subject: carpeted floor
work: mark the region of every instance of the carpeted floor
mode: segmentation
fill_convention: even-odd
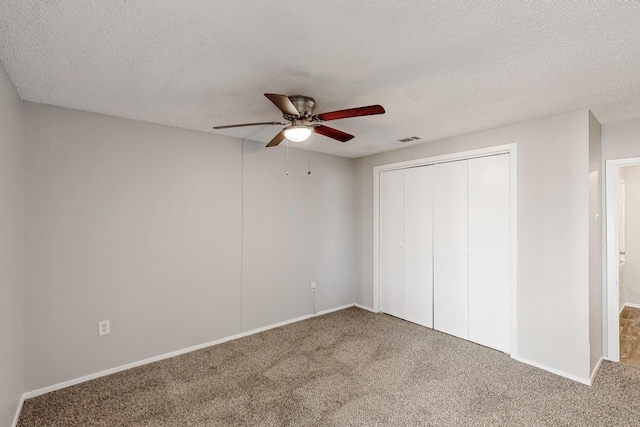
[[[350,425],[419,426],[501,425],[506,426],[625,426],[640,425],[640,368],[604,362],[592,388],[515,361],[502,353],[388,316],[351,308],[282,327],[202,350],[94,380],[28,400],[24,405],[18,426],[155,426],[225,426],[244,425],[297,426],[346,426]]]

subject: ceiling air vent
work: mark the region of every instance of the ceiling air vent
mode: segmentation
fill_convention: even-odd
[[[414,136],[410,137],[408,137],[400,139],[396,141],[392,141],[391,144],[394,145],[398,145],[406,143],[411,141],[420,139],[420,137]]]

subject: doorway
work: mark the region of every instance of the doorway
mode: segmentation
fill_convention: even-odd
[[[606,161],[606,209],[607,247],[606,254],[607,276],[607,324],[606,330],[607,355],[605,359],[617,362],[621,361],[625,363],[640,367],[640,158],[630,158]]]
[[[640,166],[622,166],[619,168],[618,229],[619,275],[619,293],[621,310],[620,315],[620,362],[640,368],[640,252],[638,249],[640,240]]]

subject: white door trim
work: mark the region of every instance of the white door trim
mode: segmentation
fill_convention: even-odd
[[[510,228],[511,232],[510,255],[511,268],[510,285],[510,321],[511,357],[516,358],[518,354],[517,327],[517,208],[517,143],[503,145],[419,159],[377,166],[373,167],[373,312],[380,312],[379,250],[379,181],[380,173],[385,171],[430,165],[440,163],[506,153],[510,154],[510,172],[511,178],[510,199],[511,211]]]
[[[640,157],[606,160],[605,193],[606,223],[606,297],[606,322],[605,329],[607,333],[607,349],[605,359],[614,362],[619,362],[620,358],[619,337],[619,311],[618,266],[618,191],[619,167],[640,165]]]

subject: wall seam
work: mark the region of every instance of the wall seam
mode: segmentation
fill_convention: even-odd
[[[25,182],[24,178],[25,164],[24,148],[26,139],[25,131],[26,132],[25,122],[26,118],[25,103],[21,98],[22,123],[20,147],[21,149],[21,205],[21,247],[20,251],[21,265],[21,315],[22,319],[21,332],[21,360],[22,358],[21,388],[23,394],[25,391],[25,380],[24,376],[25,372],[25,296],[25,267],[24,256],[25,252],[24,225],[24,201],[25,199],[24,194]]]
[[[245,138],[242,138],[241,143],[241,233],[240,238],[241,242],[240,249],[240,331],[244,333],[244,321],[243,302],[244,264],[244,237],[245,235],[244,218],[245,211],[244,206],[245,189],[244,176],[244,144]]]

